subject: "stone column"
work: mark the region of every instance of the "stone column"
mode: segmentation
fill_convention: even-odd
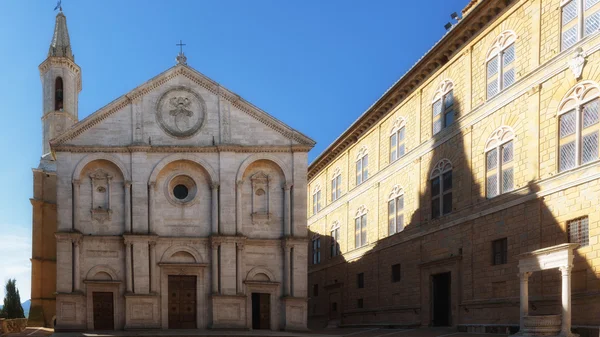
[[[218,234],[219,229],[218,228],[218,213],[219,207],[218,196],[218,192],[219,184],[215,182],[213,182],[211,186],[212,194],[212,198],[211,202],[212,206],[211,216],[212,230],[212,234]]]
[[[125,252],[126,274],[126,290],[128,293],[132,293],[132,249],[131,244],[130,242],[126,240],[125,243]]]
[[[76,292],[80,291],[80,249],[81,237],[80,237],[73,240],[74,249],[73,272],[73,291]]]
[[[112,210],[111,197],[111,190],[112,176],[109,175],[107,178],[107,189],[108,201],[108,205],[107,210]],[[93,195],[92,198],[93,200]]]
[[[284,185],[284,235],[287,236],[292,236],[291,227],[291,183],[286,182]]]
[[[124,184],[125,206],[125,210],[124,214],[125,218],[125,232],[129,232],[130,233],[132,232],[131,223],[131,189],[131,182],[129,181],[125,181]]]
[[[150,233],[154,233],[154,197],[155,187],[156,183],[154,182],[150,182],[148,188],[148,210],[149,208],[148,217],[148,232]]]
[[[218,294],[219,292],[219,277],[218,273],[219,269],[218,265],[219,263],[218,253],[219,243],[213,241],[212,246],[212,262],[211,266],[212,282],[212,290],[213,294]]]
[[[157,278],[156,271],[156,270],[155,247],[156,243],[155,241],[150,241],[149,244],[149,250],[150,272],[150,291],[151,293],[155,293],[157,292],[156,285],[156,276]]]
[[[244,294],[243,282],[244,274],[243,276],[244,264],[243,257],[244,243],[237,243],[236,246],[236,276],[237,284],[236,282],[237,292],[239,294]]]
[[[561,272],[562,278],[562,319],[561,336],[571,336],[571,272],[572,266],[565,266],[558,268]]]
[[[284,243],[284,296],[288,296],[291,295],[291,247]]]
[[[520,333],[524,333],[524,317],[528,315],[528,280],[532,272],[522,272],[517,275],[520,277]]]
[[[80,197],[79,195],[80,185],[80,181],[76,179],[72,181],[73,194],[73,198],[72,202],[73,208],[73,220],[72,229],[76,229],[79,230],[79,201]]]
[[[236,234],[241,235],[242,233],[242,193],[243,181],[238,181],[236,184]]]

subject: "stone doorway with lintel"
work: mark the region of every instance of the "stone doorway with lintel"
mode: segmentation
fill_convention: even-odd
[[[574,250],[580,245],[576,243],[566,243],[537,250],[519,255],[520,299],[520,331],[515,335],[522,336],[545,336],[578,337],[578,335],[571,332],[571,272],[573,264]],[[529,277],[533,272],[551,269],[559,268],[562,278],[561,305],[561,314],[553,315],[529,315],[529,304],[528,283]]]

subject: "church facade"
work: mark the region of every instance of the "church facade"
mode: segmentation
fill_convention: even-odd
[[[46,195],[34,195],[35,202],[54,211],[38,218],[34,217],[34,258],[51,261],[54,252],[56,262],[43,270],[34,266],[32,288],[55,276],[55,281],[41,286],[50,288],[55,285],[55,322],[57,330],[101,330],[147,328],[174,329],[234,328],[303,330],[307,323],[307,261],[306,196],[307,152],[315,145],[312,140],[269,115],[187,65],[185,54],[178,55],[176,65],[79,121],[76,98],[81,88],[81,74],[72,54],[63,12],[57,15],[54,36],[48,57],[40,66],[44,95],[44,156],[34,174],[44,179]],[[32,308],[48,324],[52,318],[51,301],[43,302],[44,294],[38,291],[32,299]],[[56,251],[36,253],[36,248],[54,245]],[[53,214],[56,220],[56,230],[51,230]]]

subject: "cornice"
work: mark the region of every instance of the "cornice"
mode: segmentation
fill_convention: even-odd
[[[455,25],[406,73],[395,83],[345,131],[312,162],[308,169],[308,179],[311,179],[355,142],[402,102],[408,98],[455,55],[460,52],[481,31],[486,27],[507,8],[519,1],[513,0],[493,1],[482,1],[476,6],[470,10],[469,14]]]
[[[55,145],[51,146],[54,152],[89,153],[97,152],[102,153],[122,153],[145,152],[168,153],[207,153],[228,152],[251,153],[278,153],[301,152],[309,152],[312,147],[303,145],[281,146],[259,146],[229,145],[229,144],[213,146],[180,146],[174,145],[160,146],[135,144],[127,146],[115,146],[117,147],[107,146]]]
[[[75,124],[65,132],[51,141],[51,146],[63,144],[63,143],[76,137],[88,129],[99,123],[117,111],[163,85],[169,81],[180,75],[184,76],[219,97],[223,98],[239,109],[288,138],[311,148],[316,144],[313,140],[286,125],[267,113],[251,104],[236,94],[221,86],[216,82],[211,80],[199,72],[185,65],[179,64],[169,69],[153,78],[103,107],[81,121]]]

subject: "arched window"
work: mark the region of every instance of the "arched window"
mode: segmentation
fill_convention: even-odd
[[[331,181],[331,198],[332,202],[338,199],[341,195],[341,185],[342,181],[341,172],[339,168],[339,167],[334,170],[333,177]]]
[[[405,155],[405,122],[404,118],[400,117],[394,122],[391,132],[390,139],[390,163],[391,163]]]
[[[560,173],[561,172],[599,159],[599,133],[600,129],[599,116],[599,105],[600,87],[595,82],[589,81],[585,81],[580,83],[570,90],[560,104],[558,113],[559,123],[559,156],[558,164]]]
[[[600,26],[600,0],[561,0],[561,50],[568,49],[581,39],[599,30]]]
[[[514,132],[510,127],[502,126],[493,132],[486,144],[485,150],[486,158],[486,189],[487,197],[491,198],[506,192],[512,191],[514,187],[514,175],[513,146]]]
[[[355,248],[361,247],[367,244],[367,211],[365,206],[360,206],[357,211],[355,215]]]
[[[489,50],[486,57],[487,79],[487,98],[489,99],[495,96],[500,92],[514,83],[516,78],[515,67],[514,62],[516,58],[515,49],[516,34],[512,31],[508,30],[501,33],[495,40],[492,46]]]
[[[321,251],[320,253],[321,243],[320,236],[317,234],[315,234],[312,239],[313,266],[314,265],[319,264],[321,261]]]
[[[389,235],[392,235],[396,233],[401,232],[404,228],[404,194],[402,190],[397,184],[393,189],[389,196],[388,207],[388,219]]]
[[[313,192],[313,215],[320,211],[321,209],[321,188],[319,184],[317,184]]]
[[[55,111],[62,111],[63,109],[63,81],[61,77],[57,77],[55,81]]]
[[[454,112],[453,82],[449,80],[444,80],[438,87],[434,95],[432,104],[433,118],[433,133],[434,135],[454,122],[455,113]]]
[[[340,255],[341,251],[340,250],[339,239],[340,241],[340,225],[338,221],[336,221],[332,224],[331,229],[331,242],[330,251],[331,257],[334,257]]]
[[[356,185],[360,185],[360,184],[368,179],[368,156],[367,149],[364,145],[359,151],[357,156],[356,167]]]
[[[449,213],[452,211],[452,163],[447,159],[443,159],[438,162],[432,171],[430,178],[431,190],[431,199],[432,219],[436,218]]]

